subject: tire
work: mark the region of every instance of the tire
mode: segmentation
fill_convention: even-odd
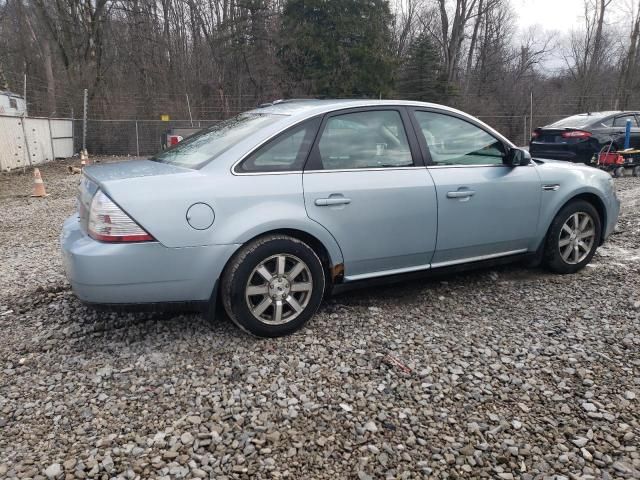
[[[593,205],[583,200],[574,200],[563,207],[554,219],[550,227],[545,243],[544,264],[549,270],[561,274],[575,273],[585,267],[591,260],[600,242],[601,234],[601,219]],[[577,214],[579,229],[574,229]],[[590,232],[591,236],[580,236]],[[588,216],[590,221],[583,224]],[[576,255],[575,246],[579,247]]]
[[[640,176],[640,166],[637,166],[633,168],[632,173],[633,176],[636,177]]]
[[[230,261],[223,274],[221,285],[221,297],[225,310],[234,323],[246,332],[259,337],[277,337],[287,335],[301,328],[316,312],[322,300],[325,289],[325,277],[322,263],[312,248],[298,239],[284,235],[269,235],[257,239],[244,246]]]
[[[624,167],[617,167],[614,171],[614,176],[619,178],[624,177],[626,172]]]

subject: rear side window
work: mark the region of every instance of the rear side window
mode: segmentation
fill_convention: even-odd
[[[316,118],[307,121],[286,131],[254,152],[239,165],[236,170],[240,173],[301,171],[314,140],[321,118]]]
[[[10,104],[10,108],[15,109],[17,109],[17,100],[14,98],[10,98],[9,100]]]
[[[612,116],[611,118],[605,119],[601,122],[600,122],[602,126],[610,128],[611,127],[613,127],[614,118]]]
[[[502,165],[505,157],[504,144],[482,129],[464,120],[448,115],[432,112],[416,111],[415,115],[429,150],[433,164],[446,166],[465,165]]]
[[[408,141],[400,113],[394,110],[382,110],[351,113],[330,117],[327,121],[318,143],[318,154],[321,166],[324,170],[341,169],[386,168],[413,166],[413,160]]]
[[[186,139],[175,146],[151,158],[151,160],[183,167],[197,169],[257,132],[283,119],[281,115],[250,113],[244,113],[232,118],[225,120]]]
[[[637,127],[638,125],[636,118],[634,115],[623,115],[625,116],[616,117],[614,121],[614,127],[626,127],[627,120],[631,120],[632,124],[631,123],[632,127]]]

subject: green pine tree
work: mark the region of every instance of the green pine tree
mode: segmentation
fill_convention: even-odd
[[[283,41],[278,55],[288,74],[295,90],[302,90],[306,93],[334,97],[356,96],[365,97],[387,96],[391,91],[393,83],[394,62],[389,48],[391,16],[387,0],[289,0],[284,7],[282,34]]]
[[[443,76],[441,58],[438,50],[430,37],[426,34],[422,34],[414,40],[410,46],[403,66],[400,72],[397,87],[398,94],[402,98],[422,101],[443,103],[448,96],[446,80]]]

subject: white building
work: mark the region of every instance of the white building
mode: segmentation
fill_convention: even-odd
[[[13,93],[9,91],[0,90],[0,115],[7,116],[21,116],[26,115],[26,104],[23,97],[19,95]]]
[[[6,90],[0,90],[0,171],[8,171],[13,169],[29,167],[59,158],[65,158],[73,155],[73,125],[71,119],[48,118],[36,118],[27,116],[25,102],[23,97]]]

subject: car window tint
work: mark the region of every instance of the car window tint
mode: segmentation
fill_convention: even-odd
[[[413,161],[408,141],[399,111],[392,110],[381,110],[352,113],[330,117],[326,124],[318,145],[318,151],[323,169],[387,168],[413,166]]]
[[[254,152],[239,165],[238,172],[264,172],[297,171],[302,170],[320,122],[320,117],[305,122],[288,130]]]
[[[432,161],[436,165],[498,165],[503,164],[505,155],[503,143],[480,128],[464,120],[448,115],[431,112],[423,112],[417,111],[415,115],[430,152]]]
[[[628,119],[632,121],[632,127],[637,127],[638,125],[636,119],[634,115],[623,115],[625,116],[616,117],[614,121],[614,127],[626,127],[626,123]]]

